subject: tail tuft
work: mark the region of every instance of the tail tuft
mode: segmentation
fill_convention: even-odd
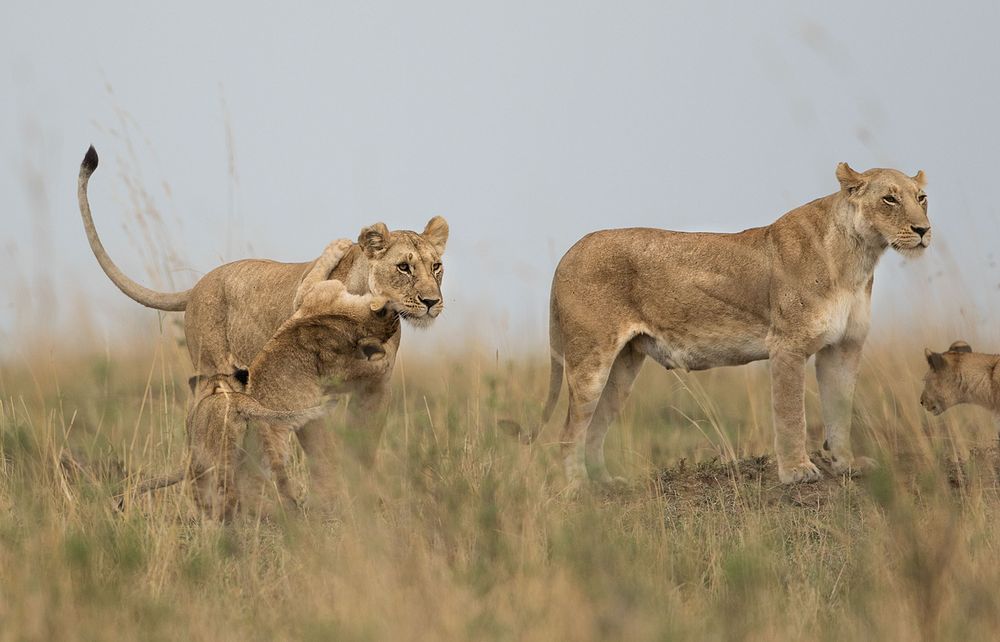
[[[92,144],[88,149],[81,164],[81,174],[86,174],[88,176],[94,172],[98,166],[99,162],[99,158],[95,148]]]

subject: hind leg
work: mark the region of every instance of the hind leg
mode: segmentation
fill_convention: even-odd
[[[604,451],[604,442],[610,426],[617,418],[632,389],[635,380],[645,359],[645,355],[630,342],[622,350],[615,359],[595,412],[586,434],[586,463],[592,480],[605,484],[624,480],[612,478],[606,467]]]
[[[289,440],[292,430],[289,426],[281,424],[270,425],[264,424],[259,432],[264,453],[274,482],[282,499],[289,501],[296,506],[300,505],[301,499],[294,488],[288,473],[288,462],[290,455],[290,447]]]
[[[606,355],[594,354],[572,364],[567,363],[567,385],[569,393],[569,404],[566,422],[560,439],[562,456],[568,483],[571,488],[578,487],[587,480],[585,454],[587,431],[595,412],[609,376],[614,358],[614,354]]]

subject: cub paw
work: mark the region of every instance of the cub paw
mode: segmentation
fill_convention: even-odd
[[[779,479],[782,484],[809,483],[817,481],[822,478],[822,474],[818,467],[807,459],[805,462],[793,466],[785,467],[779,465]]]
[[[863,475],[879,467],[876,461],[868,457],[858,456],[850,459],[844,458],[838,458],[830,463],[832,471],[836,474],[841,475],[856,476]]]

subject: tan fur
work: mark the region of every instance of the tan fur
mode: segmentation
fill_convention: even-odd
[[[317,283],[327,279],[343,258],[350,250],[353,243],[346,239],[340,239],[329,244],[322,254],[314,263],[312,267],[303,277],[296,291],[293,302],[292,311],[298,310],[306,293]]]
[[[289,411],[314,405],[326,395],[355,395],[373,385],[380,385],[391,371],[392,364],[387,355],[389,344],[398,333],[399,323],[395,314],[388,309],[386,298],[350,294],[339,280],[325,280],[304,288],[301,306],[265,345],[250,366],[247,394],[266,407]],[[298,502],[297,494],[291,487],[286,469],[289,436],[299,427],[292,422],[270,421],[261,430],[262,443],[275,481],[283,496]],[[330,455],[307,448],[310,458]]]
[[[171,311],[184,311],[185,339],[196,374],[227,373],[249,365],[295,309],[295,296],[304,279],[323,278],[324,258],[306,263],[282,263],[268,260],[248,259],[225,264],[204,275],[190,290],[176,293],[158,293],[133,282],[116,267],[101,244],[93,222],[87,194],[87,184],[99,161],[92,146],[81,164],[78,186],[78,199],[85,230],[94,253],[107,276],[130,298],[148,307]],[[357,240],[325,278],[341,280],[352,294],[369,294],[387,299],[389,309],[413,325],[426,328],[443,310],[441,287],[444,272],[442,261],[450,230],[444,218],[437,215],[429,220],[422,233],[403,230],[391,231],[381,222],[362,229]],[[384,346],[388,363],[384,377],[357,389],[348,408],[348,424],[360,438],[353,441],[363,462],[373,463],[388,407],[388,385],[400,339],[400,330]],[[298,436],[306,452],[318,453],[329,448],[322,423],[314,422],[302,428]],[[312,465],[323,458],[310,457],[310,466],[313,479],[325,478],[328,472]]]
[[[91,146],[81,165],[78,186],[78,198],[85,229],[93,251],[105,273],[126,295],[145,306],[168,311],[185,311],[185,337],[196,373],[208,374],[224,372],[249,364],[278,328],[292,314],[295,293],[305,277],[317,268],[317,262],[290,263],[253,259],[232,262],[210,271],[189,290],[175,293],[161,293],[144,288],[127,277],[113,263],[101,243],[92,219],[87,192],[88,181],[99,163],[96,152]],[[422,234],[405,230],[391,231],[382,223],[363,228],[357,241],[327,277],[343,281],[351,293],[368,293],[387,298],[391,308],[403,318],[418,326],[428,326],[444,309],[440,286],[443,275],[441,260],[449,234],[448,224],[441,216],[430,218]],[[394,361],[394,347],[389,359]]]
[[[1000,425],[1000,355],[973,352],[970,346],[963,341],[956,341],[946,352],[940,353],[924,350],[929,367],[924,379],[924,388],[920,400],[921,405],[929,412],[937,416],[957,404],[973,404],[988,409],[993,413],[995,422]]]
[[[849,441],[852,398],[862,345],[867,334],[874,267],[888,246],[912,255],[923,251],[930,237],[921,173],[912,178],[892,169],[873,169],[859,174],[843,163],[837,169],[841,190],[789,212],[770,225],[737,233],[685,233],[656,229],[616,229],[590,233],[574,245],[560,261],[553,279],[550,304],[551,379],[542,422],[548,420],[558,398],[564,368],[568,384],[569,411],[561,439],[567,475],[571,484],[579,484],[589,472],[597,481],[611,481],[604,461],[603,444],[609,424],[617,417],[646,356],[669,368],[696,370],[770,359],[777,462],[782,483],[815,480],[821,475],[806,453],[804,386],[806,359],[815,354],[827,445],[837,472],[869,467],[871,460],[854,457]],[[517,431],[529,442],[538,431],[527,433],[508,421],[504,427]]]
[[[219,374],[205,377],[191,377],[193,397],[186,420],[188,447],[188,462],[185,467],[171,474],[142,481],[133,490],[136,495],[172,485],[187,479],[191,481],[195,502],[204,514],[227,521],[234,515],[239,499],[236,476],[242,457],[241,446],[250,421],[272,422],[295,428],[328,412],[323,398],[316,398],[317,406],[275,410],[264,406],[256,399],[244,392],[244,387],[235,376]]]

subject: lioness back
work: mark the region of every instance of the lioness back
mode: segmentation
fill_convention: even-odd
[[[260,259],[248,259],[225,264],[206,274],[192,292],[185,316],[185,333],[191,358],[197,372],[229,372],[236,366],[247,367],[275,332],[292,314],[294,297],[300,282],[315,262],[285,263]],[[356,245],[341,261],[333,273],[343,275],[350,270],[360,252]],[[228,353],[236,363],[215,362]]]
[[[585,236],[568,251],[558,265],[553,281],[551,302],[553,318],[558,319],[559,333],[563,337],[603,335],[605,341],[618,344],[640,334],[660,337],[665,365],[690,369],[736,364],[767,357],[765,343],[769,322],[767,284],[770,277],[766,228],[755,228],[737,233],[689,233],[647,228],[628,228],[597,231]],[[712,323],[695,322],[712,318]]]

